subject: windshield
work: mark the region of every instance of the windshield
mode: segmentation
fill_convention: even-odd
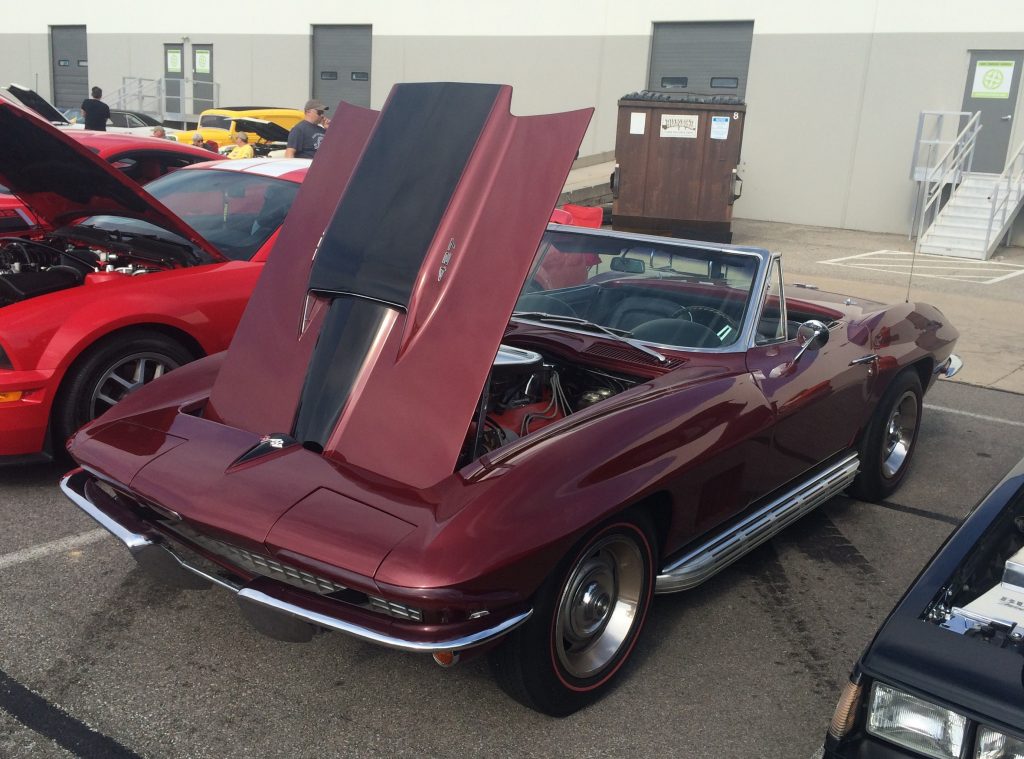
[[[663,244],[568,232],[548,231],[543,239],[526,284],[516,304],[515,316],[573,329],[572,320],[544,317],[572,317],[632,339],[671,347],[716,348],[732,345],[739,339],[760,259],[753,254],[681,246],[667,241]]]
[[[235,260],[249,260],[281,224],[293,201],[299,185],[291,181],[234,171],[200,170],[183,170],[165,175],[146,185],[146,190],[206,239],[226,257]]]
[[[201,115],[198,126],[201,128],[217,128],[226,130],[230,130],[232,119],[228,116],[208,114],[206,115]]]

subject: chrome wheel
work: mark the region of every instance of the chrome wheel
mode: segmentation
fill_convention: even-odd
[[[139,352],[122,357],[102,374],[93,389],[88,404],[89,420],[99,416],[136,389],[180,365],[177,361],[163,354],[154,352]]]
[[[883,432],[882,473],[887,479],[897,475],[905,464],[911,452],[916,435],[918,424],[918,399],[914,392],[906,390],[893,408]]]
[[[640,548],[634,540],[622,535],[610,535],[597,543],[578,561],[562,591],[556,612],[553,642],[559,663],[570,676],[581,680],[595,676],[613,661],[628,639],[638,619],[638,611],[644,598],[645,562]]]

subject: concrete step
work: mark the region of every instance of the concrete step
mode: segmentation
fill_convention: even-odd
[[[974,215],[957,212],[944,211],[939,217],[934,226],[942,226],[949,225],[974,229],[988,230],[989,221],[988,214],[982,215]]]
[[[933,245],[948,249],[964,249],[978,251],[984,251],[984,239],[969,237],[964,237],[957,234],[948,234],[937,232],[930,232],[921,237],[921,241],[922,245]]]
[[[977,249],[961,247],[953,245],[948,245],[944,243],[928,243],[922,242],[919,248],[919,252],[936,255],[941,255],[974,260],[987,260],[988,256],[986,251]]]
[[[931,233],[947,236],[960,237],[965,239],[984,240],[987,232],[987,225],[983,227],[957,224],[940,218],[928,231]]]

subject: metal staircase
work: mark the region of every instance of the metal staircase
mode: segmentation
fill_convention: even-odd
[[[976,113],[968,121],[939,161],[922,172],[920,168],[916,169],[922,188],[923,207],[917,217],[917,252],[981,260],[987,260],[1008,234],[1024,202],[1024,143],[1018,149],[1001,175],[971,172],[971,163],[980,125],[980,114]]]

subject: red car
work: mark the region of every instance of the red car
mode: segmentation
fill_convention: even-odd
[[[195,163],[222,159],[222,157],[200,148],[150,137],[79,130],[75,131],[68,130],[65,134],[114,166],[136,182],[143,184],[167,173]],[[41,223],[16,195],[6,187],[0,185],[0,234],[19,234],[34,228]],[[60,181],[59,174],[53,181]]]
[[[34,230],[4,228],[4,195],[0,200],[0,256],[0,464],[44,459],[84,422],[100,414],[130,390],[183,363],[226,348],[309,161],[221,161],[207,151],[152,138],[59,131],[14,105],[0,104],[0,133],[7,144],[23,148],[0,153],[0,183],[18,195],[7,210],[23,201],[43,226]],[[129,176],[144,179],[179,167],[142,190]]]
[[[196,362],[143,388],[71,438],[68,450],[81,465],[61,485],[72,500],[128,546],[141,564],[172,581],[215,584],[236,594],[246,616],[265,632],[296,641],[328,628],[397,649],[431,653],[442,666],[489,648],[499,682],[512,696],[545,713],[564,716],[604,692],[631,654],[655,593],[690,589],[845,487],[863,497],[882,497],[900,485],[915,449],[924,393],[937,376],[955,373],[957,332],[937,309],[923,304],[880,304],[783,286],[781,257],[764,250],[545,225],[589,120],[589,111],[517,118],[509,115],[510,88],[489,85],[397,85],[377,121],[348,106],[336,115],[228,352]]]

